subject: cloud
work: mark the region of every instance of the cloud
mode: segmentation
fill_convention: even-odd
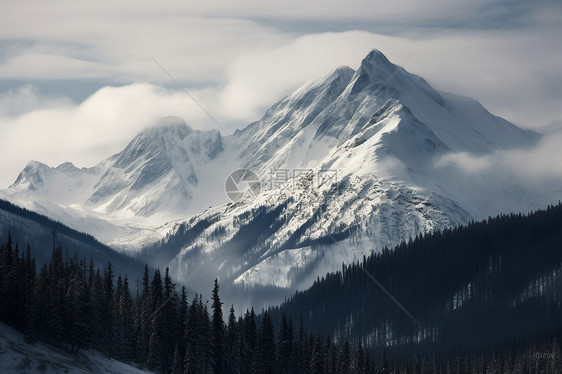
[[[0,187],[11,182],[28,160],[35,159],[53,164],[69,160],[81,165],[91,165],[121,149],[134,134],[162,115],[180,115],[196,128],[213,128],[217,127],[174,83],[148,55],[152,55],[174,78],[178,80],[230,131],[259,118],[267,107],[306,81],[340,65],[358,66],[362,57],[372,48],[379,48],[394,62],[425,78],[438,89],[474,97],[494,113],[518,124],[535,127],[562,120],[559,104],[562,99],[559,82],[562,72],[559,36],[562,29],[560,4],[554,1],[524,2],[493,2],[486,0],[451,2],[443,0],[385,2],[328,0],[268,2],[253,0],[237,3],[222,1],[189,2],[172,0],[165,7],[154,1],[99,1],[77,5],[69,0],[49,2],[33,1],[6,3],[0,15],[0,79],[2,86],[11,88],[0,94],[0,144],[10,150],[11,157],[0,162]],[[84,102],[60,94],[42,95],[34,86],[47,87],[50,83],[54,86],[109,86],[94,92]]]
[[[119,151],[141,130],[154,124],[156,118],[172,115],[182,117],[194,128],[211,128],[215,125],[197,105],[183,92],[148,84],[135,84],[119,87],[104,87],[78,105],[63,99],[46,103],[35,109],[11,116],[4,113],[0,117],[0,148],[9,157],[3,157],[0,162],[0,185],[4,187],[13,182],[17,175],[30,160],[37,160],[55,166],[66,161],[71,161],[80,166],[93,166],[107,157]],[[0,100],[0,108],[13,107],[27,107],[29,101],[35,103],[43,101],[32,86],[24,86],[11,95],[4,95]],[[202,101],[208,108],[212,108],[209,98],[218,96],[207,90],[201,90],[191,93]]]
[[[48,107],[66,105],[70,104],[70,100],[68,98],[56,97],[46,97],[40,96],[37,88],[31,84],[25,84],[14,89],[10,89],[3,93],[0,93],[0,117],[12,117],[20,115],[29,111]]]
[[[562,130],[543,135],[543,139],[534,147],[528,149],[508,150],[500,151],[484,156],[476,156],[465,153],[447,154],[437,162],[437,168],[452,167],[465,174],[467,181],[475,177],[479,179],[483,176],[490,175],[503,175],[519,185],[530,190],[542,192],[551,197],[553,202],[562,198]]]
[[[306,35],[274,48],[262,48],[240,54],[229,67],[227,77],[227,83],[221,94],[221,102],[226,111],[231,115],[241,120],[248,120],[251,116],[255,118],[262,115],[265,108],[272,104],[307,81],[316,78],[326,72],[343,65],[358,67],[362,59],[377,43],[378,36],[369,33],[368,32],[327,33]]]

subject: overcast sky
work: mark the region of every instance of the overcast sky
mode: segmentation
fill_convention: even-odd
[[[257,1],[88,1],[3,1],[0,20],[0,189],[11,184],[28,161],[37,160],[55,166],[65,161],[72,161],[78,166],[91,166],[121,149],[140,130],[150,125],[159,116],[180,115],[194,128],[205,129],[217,127],[149,56],[155,59],[196,98],[230,132],[259,118],[267,107],[306,81],[340,65],[358,66],[362,58],[373,48],[381,50],[390,60],[423,77],[437,89],[476,98],[492,112],[522,126],[533,128],[562,124],[562,6],[560,1],[417,0],[383,1]]]

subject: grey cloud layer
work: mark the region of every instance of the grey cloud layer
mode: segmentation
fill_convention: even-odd
[[[32,129],[39,134],[33,147],[13,147],[12,159],[1,161],[0,188],[12,182],[23,165],[32,158],[54,164],[69,160],[81,165],[90,165],[122,147],[129,137],[161,115],[181,115],[196,128],[212,126],[202,112],[181,92],[162,88],[174,84],[144,52],[149,51],[207,107],[230,130],[258,119],[266,107],[305,81],[339,65],[357,66],[361,58],[372,48],[379,48],[395,63],[401,64],[409,58],[405,68],[424,77],[438,89],[475,97],[494,113],[529,127],[543,126],[562,118],[559,107],[561,102],[562,50],[560,43],[562,13],[557,2],[491,1],[487,0],[452,2],[442,0],[385,2],[371,1],[300,1],[266,2],[254,0],[245,2],[215,1],[197,2],[101,1],[77,4],[73,1],[31,1],[6,3],[0,15],[0,91],[0,146],[22,143]],[[80,91],[77,87],[100,87],[92,81],[120,87],[102,89],[85,101],[59,93]],[[57,137],[46,143],[43,139],[70,132],[74,137]],[[132,112],[136,100],[145,104],[142,110]],[[118,131],[97,131],[101,123]]]

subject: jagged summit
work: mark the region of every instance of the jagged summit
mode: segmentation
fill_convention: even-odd
[[[246,284],[305,285],[323,272],[337,269],[343,262],[359,258],[374,247],[390,246],[419,233],[456,225],[507,210],[525,210],[539,207],[547,200],[522,188],[500,173],[468,178],[454,167],[443,167],[439,161],[450,154],[489,155],[502,149],[519,149],[533,144],[540,137],[491,114],[475,100],[437,91],[422,78],[389,61],[381,51],[373,50],[365,57],[356,71],[346,66],[341,66],[305,84],[270,107],[261,119],[230,136],[223,136],[217,131],[194,130],[178,117],[162,117],[152,127],[141,132],[120,152],[92,168],[80,169],[66,163],[54,169],[40,163],[30,163],[18,177],[18,181],[1,195],[14,202],[42,212],[121,248],[136,249],[167,237],[178,245],[165,263],[179,279],[194,282],[211,276]],[[232,172],[241,168],[250,169],[258,175],[263,187],[260,194],[250,199],[229,204],[224,182]],[[333,172],[337,180],[321,181],[325,171]],[[179,224],[166,224],[179,218]],[[354,253],[347,257],[344,248]]]
[[[48,172],[50,168],[46,164],[36,161],[30,161],[25,167],[19,174],[16,180],[10,188],[19,189],[28,189],[32,191],[38,190],[42,188]]]
[[[79,169],[71,162],[64,162],[56,167],[55,169],[63,171],[73,172],[74,171]]]
[[[170,132],[176,132],[179,134],[188,134],[194,131],[185,121],[183,118],[175,116],[168,116],[164,117],[160,117],[155,121],[147,128],[137,134],[137,136],[151,136],[164,134]]]
[[[389,61],[387,57],[378,49],[373,49],[362,61],[360,66],[364,69],[369,70],[377,69],[382,70],[393,70],[397,68],[397,66]]]

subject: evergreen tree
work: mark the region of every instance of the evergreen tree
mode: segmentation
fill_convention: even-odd
[[[336,374],[348,374],[350,366],[350,346],[349,342],[346,338],[341,346],[340,344],[340,349],[338,353],[337,366]]]
[[[97,269],[91,283],[90,290],[91,321],[90,325],[92,333],[92,339],[93,345],[97,350],[103,351],[104,337],[104,333],[102,325],[104,319],[103,314],[105,310],[104,303],[104,296],[101,275],[99,269]]]
[[[187,341],[186,340],[186,334],[188,319],[189,307],[186,290],[185,286],[182,286],[181,291],[179,309],[179,324],[180,322],[178,333],[179,333],[178,340],[178,345],[180,352],[181,357],[185,357]],[[183,362],[182,365],[183,368]]]
[[[364,374],[364,359],[365,361],[362,344],[358,343],[357,344],[352,354],[351,361],[349,372],[351,374]]]
[[[212,293],[212,335],[212,346],[213,368],[213,373],[218,374],[223,374],[225,369],[224,342],[224,326],[222,308],[222,303],[219,296],[219,289],[218,280],[215,278],[214,287]]]
[[[139,310],[137,320],[138,320],[137,324],[139,329],[137,336],[136,349],[136,357],[138,362],[146,362],[147,358],[150,335],[152,309],[150,293],[150,281],[148,265],[145,265],[142,282],[142,292],[139,304]]]
[[[178,340],[182,337],[181,326],[181,322],[179,319],[179,297],[175,289],[175,285],[172,280],[169,274],[169,268],[166,267],[164,279],[164,298],[162,307],[164,327],[163,333],[164,345],[164,358],[165,362],[171,362],[174,354],[175,348],[178,344]]]
[[[255,374],[262,374],[275,373],[277,368],[276,357],[275,335],[272,321],[268,312],[264,312],[262,319],[262,323],[258,335],[258,341],[252,367],[252,372]]]
[[[313,339],[314,341],[310,359],[310,365],[309,374],[325,374],[324,366],[325,359],[323,353],[323,349],[321,339],[317,337]]]
[[[241,333],[240,355],[241,361],[241,371],[244,373],[248,373],[250,372],[257,342],[257,334],[255,318],[255,313],[252,307],[251,311],[247,310],[244,316],[242,325],[240,329]]]
[[[196,293],[189,308],[184,339],[186,343],[186,350],[184,362],[184,374],[196,374],[199,367],[199,349],[198,340],[200,339],[201,323],[199,316],[200,316],[199,307],[200,309],[199,298]]]
[[[119,300],[119,324],[122,326],[123,338],[121,351],[126,359],[133,359],[133,352],[135,345],[134,320],[133,313],[134,313],[133,302],[129,287],[128,277],[125,275],[123,283],[123,288]]]
[[[282,318],[277,347],[278,347],[278,363],[279,371],[282,373],[290,372],[289,371],[291,367],[292,341],[292,332],[287,323],[286,315],[283,312]]]
[[[173,358],[171,374],[183,374],[183,364],[182,362],[183,360],[178,346],[175,347]]]
[[[301,317],[300,323],[294,343],[292,349],[291,357],[292,367],[292,373],[305,373],[307,369],[306,352],[306,341],[303,323],[303,319]]]
[[[150,318],[150,335],[148,343],[148,351],[146,365],[151,369],[155,370],[160,373],[167,373],[170,362],[166,360],[166,347],[164,343],[163,334],[165,330],[165,325],[163,307],[163,289],[161,275],[159,270],[156,270],[152,279],[150,290],[151,313]]]
[[[24,280],[25,296],[25,317],[24,330],[26,342],[31,343],[36,342],[38,334],[37,325],[37,309],[36,272],[35,260],[31,256],[31,249],[28,244],[26,251]]]
[[[232,374],[241,374],[241,365],[240,346],[241,348],[239,333],[239,327],[236,321],[234,306],[231,306],[229,314],[227,329],[227,343],[226,345],[228,354],[228,358],[225,366],[226,368],[225,372]]]
[[[211,337],[212,332],[210,319],[208,309],[206,303],[203,307],[202,297],[200,294],[200,309],[202,313],[200,317],[201,323],[200,328],[201,326],[200,336],[201,340],[199,341],[201,358],[200,365],[200,369],[199,373],[204,374],[211,374],[213,369],[212,346]]]

